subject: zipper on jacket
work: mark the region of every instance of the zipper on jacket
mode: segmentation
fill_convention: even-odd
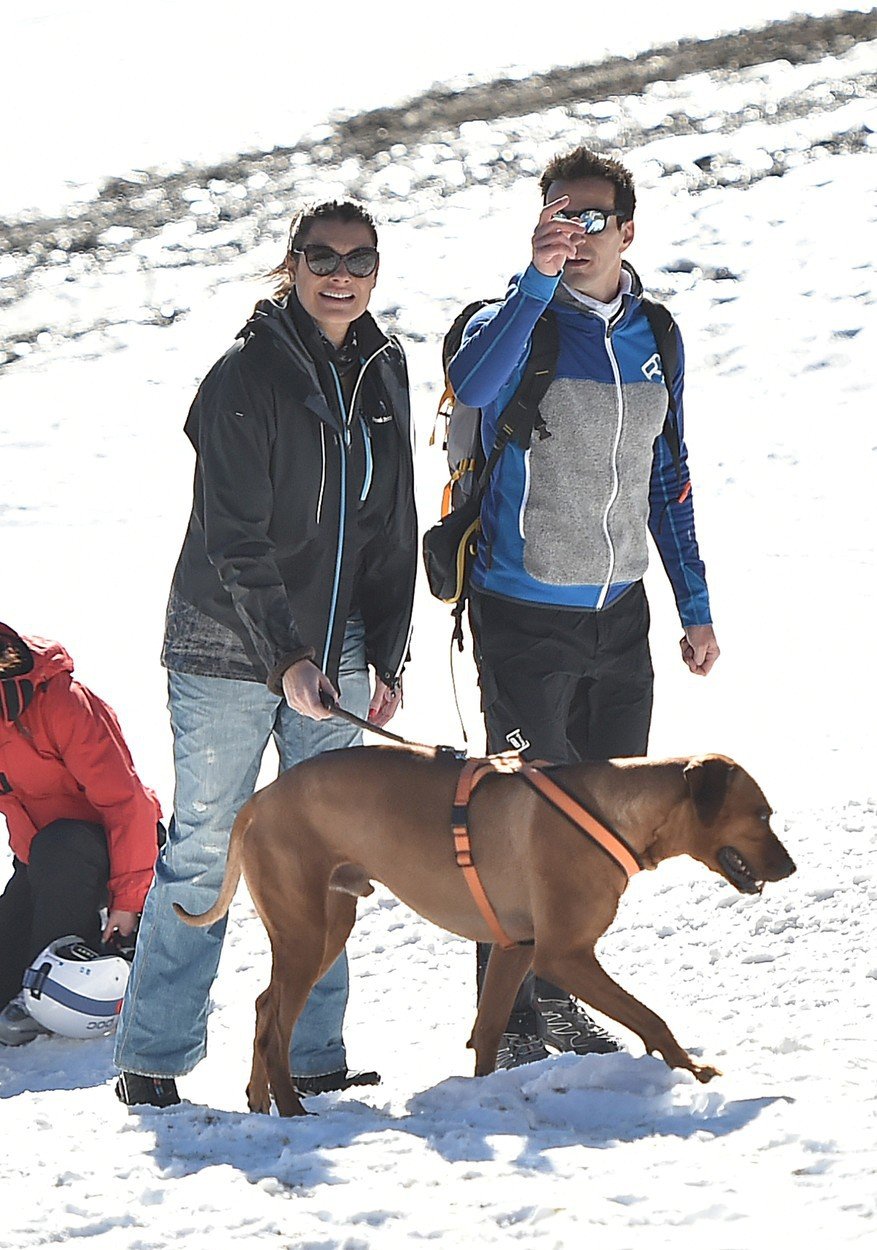
[[[603,529],[609,553],[609,565],[605,583],[602,589],[596,606],[598,610],[603,608],[607,597],[614,571],[616,554],[609,530],[609,514],[618,496],[620,485],[618,462],[618,453],[623,424],[624,402],[620,372],[611,342],[609,322],[604,325],[604,341],[608,357],[611,365],[616,388],[617,406],[617,424],[612,456],[613,485],[603,517]]]
[[[325,488],[327,466],[325,424],[320,421],[321,445],[321,478],[316,511],[316,523],[319,525],[321,518],[323,500]]]
[[[366,370],[375,358],[388,348],[390,344],[388,340],[362,364],[352,395],[349,410],[345,402],[338,371],[330,361],[330,368],[335,385],[337,398],[342,419],[344,434],[343,440],[339,440],[340,456],[340,494],[338,536],[333,587],[321,670],[326,671],[330,652],[337,610],[346,522],[347,448],[350,442],[350,422],[355,406],[361,382]]]
[[[337,370],[330,363],[330,368],[334,380],[345,432],[344,437],[339,438],[340,462],[340,490],[338,536],[333,587],[321,668],[326,672],[333,633],[337,607],[346,522],[346,494],[347,460],[346,447],[349,442],[349,429],[347,421],[347,411]]]
[[[372,482],[373,474],[373,456],[371,440],[366,421],[361,415],[359,420],[362,431],[365,456],[365,468],[363,485],[360,497],[360,502],[364,502],[368,496]]]
[[[345,422],[348,426],[355,412],[355,408],[360,386],[365,373],[368,367],[378,356],[388,349],[391,341],[387,340],[384,344],[374,351],[370,357],[362,364],[351,398],[349,411],[346,411],[342,401],[342,412],[346,412]],[[337,383],[337,373],[336,375],[336,385]]]
[[[531,480],[530,471],[530,451],[529,446],[524,453],[524,473],[525,477],[524,486],[518,517],[519,534],[522,541],[525,541],[524,518],[529,497]]]

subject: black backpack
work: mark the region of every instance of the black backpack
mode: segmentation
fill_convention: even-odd
[[[485,457],[481,436],[481,410],[459,403],[448,379],[448,366],[461,345],[463,333],[470,319],[483,307],[497,301],[481,300],[467,305],[454,320],[443,341],[442,354],[445,385],[437,417],[444,420],[443,447],[447,455],[451,478],[443,491],[441,520],[423,535],[423,557],[431,594],[443,601],[457,606],[455,616],[465,601],[468,575],[476,549],[482,499],[494,467],[507,444],[513,440],[526,451],[535,432],[541,439],[549,436],[538,408],[556,373],[558,335],[555,315],[546,308],[533,329],[531,348],[519,385],[503,411],[491,455]],[[668,410],[661,436],[668,442],[681,485],[680,442],[672,383],[678,364],[678,346],[673,317],[664,306],[644,298],[641,303],[655,338],[668,395]]]

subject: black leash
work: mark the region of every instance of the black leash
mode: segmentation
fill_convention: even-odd
[[[435,746],[412,741],[376,725],[344,708],[323,690],[320,691],[320,699],[322,703],[334,716],[347,722],[359,728],[370,732],[401,745],[436,752],[449,752],[461,758],[466,758],[466,752],[453,747],[441,745]]]

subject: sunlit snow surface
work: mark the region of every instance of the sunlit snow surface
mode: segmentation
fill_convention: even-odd
[[[214,1000],[208,1059],[180,1085],[187,1104],[167,1112],[126,1113],[110,1094],[110,1045],[47,1039],[0,1055],[4,1203],[0,1244],[19,1248],[79,1239],[112,1250],[239,1245],[365,1250],[405,1245],[569,1247],[590,1238],[604,1250],[663,1245],[741,1250],[787,1244],[869,1245],[875,1236],[875,931],[877,812],[874,639],[875,469],[874,399],[877,173],[873,144],[876,49],[868,44],[830,61],[795,68],[779,63],[723,78],[703,74],[573,115],[563,110],[466,128],[368,165],[352,160],[340,174],[306,159],[298,172],[301,196],[353,191],[379,206],[383,265],[373,307],[408,345],[417,425],[421,520],[436,514],[443,457],[427,445],[438,388],[438,337],[463,302],[496,291],[525,263],[539,199],[533,175],[553,151],[592,137],[628,148],[640,192],[633,260],[649,289],[669,301],[686,337],[688,433],[699,527],[723,657],[707,681],[694,680],[679,662],[673,605],[659,567],[649,573],[658,700],[651,748],[656,755],[718,750],[736,756],[763,784],[799,873],[753,901],[685,859],[634,879],[600,953],[610,973],[667,1019],[683,1044],[725,1073],[707,1088],[645,1056],[633,1037],[628,1055],[560,1060],[474,1082],[465,1043],[474,1010],[470,945],[436,930],[382,892],[363,902],[350,949],[354,979],[347,1034],[352,1065],[380,1067],[384,1085],[310,1103],[319,1117],[291,1123],[244,1113],[254,997],[268,977],[264,932],[243,894],[235,906]],[[172,782],[159,650],[164,600],[189,507],[192,459],[180,429],[194,387],[265,288],[255,279],[277,259],[293,203],[283,200],[270,216],[199,230],[199,213],[146,241],[115,238],[102,266],[65,260],[36,271],[28,296],[3,312],[3,341],[24,345],[0,380],[0,446],[4,460],[2,613],[22,629],[64,639],[82,676],[119,710],[141,773],[171,806]],[[448,613],[420,590],[401,731],[421,741],[460,741],[448,680]],[[477,702],[467,655],[457,668],[464,713],[477,750]],[[689,133],[668,134],[674,114],[691,118]]]

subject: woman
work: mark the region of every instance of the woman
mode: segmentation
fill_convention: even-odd
[[[261,302],[231,348],[212,369],[198,390],[185,427],[197,456],[192,513],[171,589],[164,646],[176,768],[175,813],[147,905],[117,1040],[118,1094],[124,1102],[164,1105],[179,1101],[174,1078],[190,1070],[205,1054],[207,1005],[224,935],[224,921],[206,930],[185,927],[171,911],[173,901],[193,912],[205,910],[218,893],[233,817],[254,789],[263,751],[273,735],[283,770],[324,750],[355,745],[361,735],[325,710],[324,695],[383,726],[399,703],[400,675],[408,650],[416,559],[416,537],[407,373],[401,346],[381,332],[367,310],[378,272],[377,236],[372,218],[356,203],[329,201],[303,213],[293,223],[274,299]],[[350,1073],[341,1032],[348,991],[344,954],[314,989],[294,1033],[292,1052],[297,1087],[307,1094],[380,1080],[376,1073]]]

